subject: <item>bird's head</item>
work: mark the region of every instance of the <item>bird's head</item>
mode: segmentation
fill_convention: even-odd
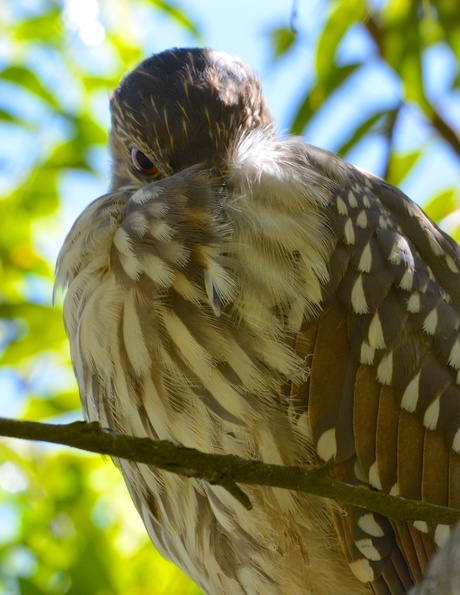
[[[112,190],[124,187],[138,187],[153,179],[168,176],[194,164],[205,163],[218,167],[224,161],[230,147],[244,133],[259,126],[267,126],[272,122],[264,100],[260,83],[249,68],[239,59],[224,53],[208,49],[172,49],[150,57],[124,78],[114,93],[111,102],[112,123],[111,140],[113,163]]]

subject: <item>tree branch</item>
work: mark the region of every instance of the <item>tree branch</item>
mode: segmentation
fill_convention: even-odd
[[[209,454],[163,441],[154,441],[147,438],[136,438],[120,434],[101,428],[98,423],[77,422],[64,425],[49,424],[0,418],[0,436],[50,442],[154,466],[183,476],[203,479],[214,485],[221,485],[249,509],[251,505],[249,499],[237,484],[268,486],[294,490],[332,499],[341,503],[361,507],[401,521],[415,520],[452,525],[460,519],[460,511],[445,507],[376,492],[363,486],[354,486],[333,480],[327,473],[331,463],[311,470],[296,466],[288,467],[245,460],[237,456]]]
[[[458,135],[455,131],[447,122],[436,109],[434,106],[430,106],[432,113],[431,121],[433,125],[440,135],[451,147],[456,154],[460,157],[460,140]]]

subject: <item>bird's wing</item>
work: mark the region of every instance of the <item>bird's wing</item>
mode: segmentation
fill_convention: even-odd
[[[314,148],[307,148],[305,161],[334,182],[336,188],[330,204],[330,221],[336,240],[330,263],[331,279],[324,291],[323,313],[316,322],[303,325],[300,344],[304,353],[311,354],[309,380],[301,387],[294,387],[295,400],[308,408],[312,433],[318,455],[324,460],[336,457],[332,473],[338,478],[351,483],[365,483],[383,492],[460,508],[460,250],[457,244],[436,227],[423,212],[400,191],[379,179],[361,172],[328,153]],[[336,526],[345,554],[355,574],[364,580],[371,580],[376,593],[405,593],[414,580],[420,579],[435,545],[441,545],[449,533],[449,528],[419,522],[412,526],[397,524],[364,510],[351,509],[336,517]],[[349,184],[344,182],[343,167],[349,167]],[[341,172],[339,178],[334,173],[336,163]]]

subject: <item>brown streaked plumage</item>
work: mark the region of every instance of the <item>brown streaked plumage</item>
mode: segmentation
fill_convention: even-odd
[[[230,453],[271,463],[312,466],[334,457],[331,475],[347,482],[454,507],[460,507],[460,251],[457,244],[436,227],[416,205],[391,185],[298,138],[279,138],[272,125],[257,79],[240,60],[211,50],[172,50],[149,58],[124,79],[111,100],[113,173],[110,193],[89,204],[70,232],[58,259],[58,285],[68,288],[63,312],[86,418],[129,434],[169,440],[207,452]],[[201,481],[179,477],[136,463],[118,461],[135,504],[157,549],[180,566],[209,594],[404,593],[421,577],[434,550],[448,538],[450,528],[419,522],[405,526],[363,510],[342,508],[315,497],[269,488],[245,488],[254,506],[248,512],[224,490]]]

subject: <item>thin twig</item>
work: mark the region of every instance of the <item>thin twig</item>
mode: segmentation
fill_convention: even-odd
[[[460,511],[426,503],[380,493],[363,486],[355,486],[336,481],[329,477],[328,472],[331,463],[319,468],[288,467],[245,460],[237,456],[209,454],[167,442],[126,436],[101,428],[98,423],[77,422],[64,425],[49,424],[0,418],[0,435],[30,440],[51,442],[150,465],[184,476],[204,479],[212,484],[221,485],[229,491],[246,507],[251,507],[248,498],[237,484],[269,486],[294,490],[332,499],[345,504],[357,506],[376,512],[397,520],[422,520],[435,523],[454,524],[460,519]]]

